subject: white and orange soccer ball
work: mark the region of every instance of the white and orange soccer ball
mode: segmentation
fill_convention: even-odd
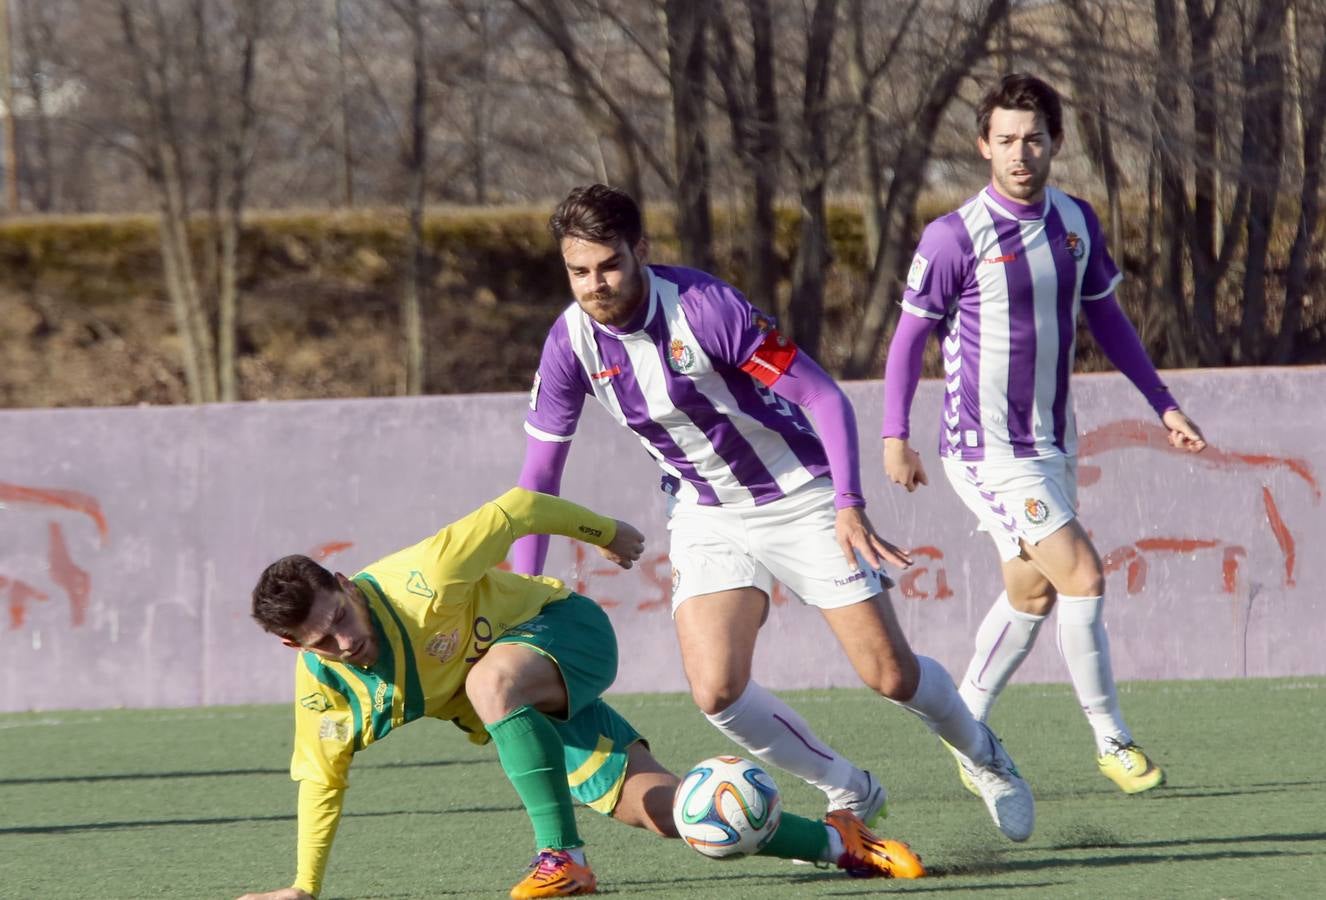
[[[768,843],[778,828],[782,812],[780,794],[772,778],[756,764],[737,756],[719,756],[701,761],[682,777],[674,798],[673,818],[681,837],[696,851],[710,858],[729,859],[754,854]]]

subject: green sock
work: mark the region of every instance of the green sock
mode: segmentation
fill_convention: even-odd
[[[575,822],[573,802],[568,784],[562,740],[550,721],[533,707],[524,706],[486,727],[496,747],[502,768],[519,795],[534,828],[536,849],[567,849],[582,845]]]
[[[782,816],[778,829],[768,843],[758,854],[787,859],[799,859],[811,862],[823,861],[829,846],[829,840],[825,823],[785,812]]]

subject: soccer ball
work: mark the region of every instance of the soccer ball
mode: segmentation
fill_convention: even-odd
[[[778,828],[782,812],[780,794],[773,780],[762,768],[743,758],[732,756],[718,756],[700,762],[682,777],[674,798],[673,817],[680,836],[696,851],[710,858],[731,859],[754,854],[767,844]]]

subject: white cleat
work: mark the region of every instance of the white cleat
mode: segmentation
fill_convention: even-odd
[[[830,803],[827,812],[833,812],[839,809],[849,810],[869,828],[873,828],[878,820],[887,817],[886,801],[887,795],[886,790],[868,771],[864,771],[867,781],[867,790],[863,795],[849,800]]]
[[[984,801],[995,824],[1006,837],[1015,842],[1026,841],[1034,830],[1034,801],[1030,787],[1019,774],[1012,760],[993,733],[984,723],[980,723],[992,746],[993,759],[982,767],[955,751],[964,770]]]
[[[863,770],[867,780],[867,788],[866,793],[858,797],[829,803],[827,812],[832,813],[838,810],[849,810],[869,828],[873,827],[876,821],[887,817],[887,794],[885,789],[869,772]],[[817,865],[811,861],[794,859],[793,863],[799,865]]]

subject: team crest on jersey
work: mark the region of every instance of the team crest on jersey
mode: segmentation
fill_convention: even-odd
[[[425,647],[426,654],[434,657],[445,663],[453,657],[459,648],[460,644],[459,630],[454,629],[450,632],[438,632],[430,638]]]
[[[1074,232],[1068,232],[1065,238],[1065,247],[1074,260],[1080,260],[1084,254],[1086,249],[1084,244],[1080,237]]]
[[[1040,525],[1047,521],[1049,514],[1049,510],[1046,504],[1041,500],[1037,498],[1027,498],[1024,502],[1024,513],[1027,520],[1033,525]]]
[[[428,586],[422,573],[417,570],[412,570],[408,579],[406,587],[409,592],[431,600],[436,596],[435,592]]]
[[[679,587],[681,578],[679,570],[674,567],[671,573],[671,592],[675,595]]]
[[[319,739],[328,740],[344,743],[348,743],[350,739],[350,727],[348,722],[339,717],[331,715],[325,715],[320,719],[319,732]]]
[[[672,339],[669,348],[669,364],[672,369],[680,373],[688,372],[694,367],[696,358],[695,351],[679,339]]]
[[[541,384],[541,374],[536,371],[533,381],[529,396],[529,408],[536,411],[539,392]]]
[[[322,692],[316,692],[300,698],[300,704],[305,708],[317,712],[325,712],[333,707],[330,701]]]

